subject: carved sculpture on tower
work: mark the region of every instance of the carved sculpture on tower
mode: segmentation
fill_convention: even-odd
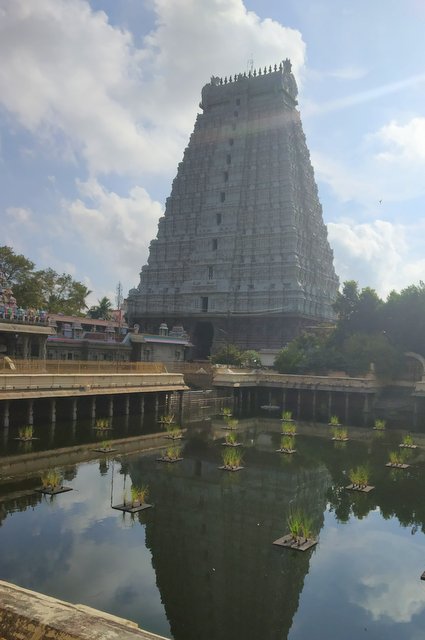
[[[279,349],[309,325],[334,320],[333,306],[338,285],[314,175],[297,105],[297,87],[289,59],[279,65],[223,79],[215,77],[202,89],[201,110],[167,201],[164,215],[159,221],[157,237],[151,242],[148,262],[141,270],[139,287],[130,291],[128,302],[129,322],[139,324],[143,331],[153,331],[162,321],[171,326],[181,323],[188,332],[195,347],[195,357],[205,357],[221,346],[234,342],[242,348]]]

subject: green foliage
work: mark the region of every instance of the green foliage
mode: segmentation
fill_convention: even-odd
[[[326,335],[315,335],[303,333],[292,341],[283,349],[278,354],[273,365],[280,373],[301,374],[309,372],[318,374],[325,373],[329,370],[338,369],[343,369],[344,365],[344,361],[341,355],[331,343]]]
[[[181,452],[181,447],[175,446],[171,446],[167,448],[165,452],[165,458],[169,460],[176,460],[180,458]]]
[[[12,248],[3,245],[0,249],[0,267],[11,286],[19,306],[25,308],[32,308],[45,309],[52,313],[63,313],[67,315],[76,315],[86,308],[85,298],[91,293],[86,286],[80,282],[74,281],[70,275],[57,273],[51,268],[43,270],[34,270],[35,264],[23,256],[14,252]]]
[[[112,315],[112,302],[106,297],[101,298],[103,299],[98,300],[98,304],[90,308],[87,314],[90,317],[94,319],[102,319],[106,320],[111,319]]]
[[[225,418],[225,420],[227,427],[229,430],[233,430],[237,428],[239,422],[238,419],[232,418],[228,417],[230,418]]]
[[[288,435],[293,436],[296,434],[297,428],[295,424],[291,423],[285,423],[285,421],[282,425],[282,429],[285,434]]]
[[[240,467],[242,463],[242,455],[240,451],[236,448],[225,448],[222,454],[223,464],[226,468],[230,469],[234,469]]]
[[[348,438],[348,431],[346,428],[340,427],[336,427],[332,429],[333,437],[336,440],[342,441]]]
[[[358,467],[350,470],[348,476],[354,487],[360,488],[364,488],[368,485],[369,479],[369,469],[365,466],[358,466]]]
[[[340,424],[338,416],[334,415],[333,414],[330,418],[330,420],[329,424],[333,426],[338,426]]]
[[[142,485],[138,486],[136,485],[132,485],[131,490],[131,499],[132,503],[140,503],[141,505],[145,504],[145,503],[148,498],[149,494],[149,489],[148,485]],[[126,499],[124,495],[124,499],[123,501],[125,505]]]
[[[20,439],[25,440],[31,440],[33,437],[33,426],[29,425],[25,426],[18,429],[18,434]]]
[[[291,421],[292,419],[292,411],[287,410],[282,412],[281,417],[282,421]]]
[[[55,489],[59,487],[61,483],[61,475],[58,470],[54,469],[50,469],[45,472],[41,475],[41,481],[43,489]]]
[[[280,447],[281,451],[286,451],[286,452],[295,450],[294,449],[294,443],[295,441],[293,437],[289,436],[285,436],[281,438],[281,442]]]
[[[374,422],[374,428],[377,430],[381,431],[385,430],[386,425],[386,421],[382,419],[377,418]]]
[[[410,434],[406,434],[403,438],[403,444],[406,446],[412,446],[414,445],[414,441],[412,435]]]
[[[235,431],[234,431],[226,434],[225,439],[226,444],[232,445],[236,444],[237,440],[237,435]]]
[[[210,357],[211,364],[220,364],[231,365],[239,367],[242,366],[242,352],[239,348],[232,344],[228,344],[225,346],[215,354]]]
[[[222,412],[221,410],[221,415],[225,418],[233,416],[232,415],[232,409],[229,407],[223,407]]]
[[[313,534],[313,520],[304,513],[298,510],[290,513],[288,517],[288,525],[292,538],[301,544],[302,539],[307,540],[311,538]]]
[[[346,363],[345,369],[351,375],[358,375],[367,373],[372,362],[375,366],[375,371],[378,376],[385,379],[391,379],[397,375],[401,369],[402,359],[400,351],[390,344],[386,335],[380,334],[364,334],[357,333],[348,337],[343,344],[342,350]]]
[[[165,426],[168,436],[173,439],[177,439],[181,437],[182,435],[182,431],[180,427],[171,423],[166,423]]]
[[[241,357],[241,362],[243,367],[248,368],[257,368],[261,367],[261,358],[258,352],[254,350],[247,350],[242,352]]]

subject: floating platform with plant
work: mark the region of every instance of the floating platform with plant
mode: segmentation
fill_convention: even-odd
[[[222,429],[229,430],[235,430],[237,427],[239,423],[238,419],[232,418],[225,418],[225,422],[226,422],[225,426],[222,426]]]
[[[57,469],[50,469],[41,475],[41,487],[35,490],[39,493],[47,495],[55,495],[67,492],[72,491],[72,487],[64,486],[62,484],[62,477],[60,473]]]
[[[38,440],[39,438],[34,437],[34,430],[32,425],[29,425],[21,427],[18,430],[18,436],[13,439],[19,441],[24,442],[29,442],[34,440]]]
[[[389,462],[385,464],[388,467],[399,469],[408,469],[411,465],[406,463],[406,454],[409,453],[405,450],[403,451],[391,451],[389,454]]]
[[[238,449],[234,448],[227,448],[222,452],[223,465],[219,467],[219,469],[233,472],[241,470],[245,467],[242,466],[242,455]]]
[[[103,453],[111,453],[117,451],[117,449],[112,447],[111,443],[109,441],[106,441],[102,442],[100,447],[94,448],[93,451]]]
[[[332,440],[336,441],[345,442],[349,440],[348,435],[348,429],[343,427],[335,427],[332,429],[333,437],[332,435]]]
[[[415,449],[418,447],[417,446],[414,442],[413,437],[409,434],[408,434],[403,437],[403,441],[399,446],[399,447],[409,449]]]
[[[336,427],[340,427],[341,425],[340,420],[339,422],[339,417],[335,415],[332,415],[330,418],[328,425],[329,426]]]
[[[294,437],[289,436],[285,436],[281,438],[280,448],[276,451],[280,453],[288,454],[292,454],[296,453],[296,449],[294,448],[294,444],[295,442]]]
[[[386,421],[382,419],[375,419],[374,423],[373,430],[380,431],[384,431],[386,427]]]
[[[351,480],[351,484],[346,487],[347,490],[356,491],[367,493],[371,491],[376,487],[368,484],[369,480],[369,472],[366,466],[360,466],[350,470],[349,474],[349,479]]]
[[[126,495],[124,492],[123,499],[123,503],[121,504],[111,506],[113,509],[123,511],[123,512],[134,513],[153,507],[153,505],[146,502],[149,495],[149,487],[146,485],[137,486],[136,484],[131,487],[131,497],[129,501]]]
[[[158,462],[175,463],[184,459],[181,455],[181,447],[173,446],[167,447],[167,448],[162,456],[156,459]]]
[[[290,514],[288,518],[288,525],[290,533],[274,541],[273,544],[279,546],[300,551],[306,551],[316,545],[318,541],[316,537],[313,536],[312,528],[313,520],[300,511],[297,511]]]
[[[281,415],[281,421],[284,422],[294,422],[294,421],[292,417],[292,412],[288,410],[287,411],[283,411]]]
[[[222,443],[222,446],[233,447],[238,447],[242,446],[242,443],[238,442],[237,439],[237,435],[235,431],[231,431],[225,435],[225,442]]]

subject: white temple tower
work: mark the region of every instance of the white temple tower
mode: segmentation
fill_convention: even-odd
[[[156,332],[160,323],[184,326],[196,346],[195,357],[206,357],[210,352],[227,343],[234,343],[244,348],[280,348],[301,331],[304,326],[332,320],[334,316],[332,305],[335,300],[338,284],[313,172],[297,106],[297,85],[287,59],[279,66],[223,79],[214,77],[202,90],[201,114],[197,116],[195,126],[166,203],[165,215],[159,221],[157,237],[151,242],[148,264],[142,267],[139,287],[130,291],[128,302],[129,323],[138,323],[143,330]]]

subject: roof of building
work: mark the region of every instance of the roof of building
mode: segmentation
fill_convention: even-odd
[[[171,336],[167,335],[166,336],[150,334],[133,334],[128,334],[128,338],[131,342],[140,343],[154,343],[171,344],[184,346],[188,347],[193,346],[187,338]]]
[[[47,319],[53,321],[58,321],[73,324],[81,324],[95,326],[111,326],[115,328],[128,328],[128,324],[123,321],[119,322],[114,320],[95,319],[87,317],[75,316],[71,316],[60,314],[56,314],[48,313]]]
[[[51,327],[47,326],[41,326],[36,324],[14,323],[0,322],[0,332],[11,332],[19,334],[20,333],[36,334],[49,335],[55,335],[55,329]]]

